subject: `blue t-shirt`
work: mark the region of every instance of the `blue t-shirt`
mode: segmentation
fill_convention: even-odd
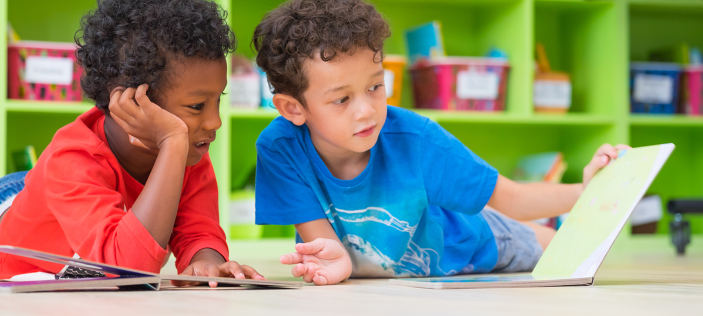
[[[296,126],[282,117],[276,118],[261,134],[256,143],[258,155],[256,178],[256,224],[296,224],[327,218],[352,258],[353,277],[431,276],[488,272],[496,265],[497,249],[493,235],[486,221],[480,213],[493,193],[498,175],[497,171],[436,123],[413,112],[388,105],[387,118],[376,144],[371,148],[368,166],[353,180],[341,180],[333,176],[316,151],[306,126]]]

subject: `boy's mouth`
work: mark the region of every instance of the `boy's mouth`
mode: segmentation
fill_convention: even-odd
[[[204,141],[200,141],[193,144],[197,153],[202,156],[203,155],[204,155],[208,152],[210,144],[213,141],[211,140],[206,140]]]
[[[367,137],[373,134],[374,131],[376,127],[376,125],[372,125],[372,126],[367,127],[360,131],[354,134],[354,136],[361,137]]]

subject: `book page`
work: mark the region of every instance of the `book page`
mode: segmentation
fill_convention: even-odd
[[[533,276],[592,277],[634,208],[647,189],[673,149],[673,145],[669,144],[620,151],[618,159],[613,160],[593,178],[575,205],[567,219],[549,245],[533,272]]]

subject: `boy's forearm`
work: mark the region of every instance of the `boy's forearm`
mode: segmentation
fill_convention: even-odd
[[[188,142],[187,137],[175,137],[168,140],[159,151],[156,161],[143,190],[132,207],[132,211],[161,247],[166,248],[174,225],[181,194],[188,150]]]
[[[528,184],[521,184],[524,188],[518,196],[517,202],[514,206],[515,211],[523,214],[523,220],[532,220],[557,216],[570,211],[573,207],[581,194],[583,190],[582,184],[564,184],[542,183],[532,183]]]
[[[521,184],[500,176],[493,195],[489,201],[488,205],[492,207],[511,218],[521,221],[526,221],[557,216],[570,211],[583,191],[583,184],[567,184],[535,183]]]
[[[339,239],[331,225],[327,219],[323,218],[324,219],[320,219],[295,225],[296,230],[304,242],[310,242],[318,238],[325,238],[335,240],[341,243]]]

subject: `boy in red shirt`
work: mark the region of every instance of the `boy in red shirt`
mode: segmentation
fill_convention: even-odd
[[[214,171],[207,151],[220,125],[219,102],[227,82],[226,54],[233,51],[236,43],[232,32],[226,22],[226,14],[214,3],[203,0],[105,0],[98,3],[98,8],[84,17],[76,55],[85,72],[81,85],[87,97],[95,100],[96,107],[83,114],[74,122],[60,129],[25,179],[26,185],[0,219],[0,244],[26,248],[152,272],[158,272],[167,258],[169,248],[174,253],[179,274],[265,279],[252,268],[230,261],[224,232],[219,225],[217,187]],[[20,274],[42,272],[65,276],[69,267],[0,253],[0,280]]]

